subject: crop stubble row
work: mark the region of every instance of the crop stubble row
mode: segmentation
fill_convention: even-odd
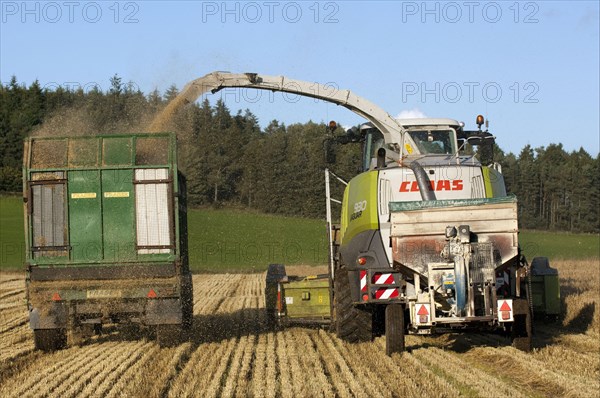
[[[385,357],[384,338],[378,338],[372,343],[351,344],[341,341],[327,330],[306,328],[267,329],[264,311],[264,274],[223,274],[194,276],[195,323],[188,342],[172,348],[159,348],[149,336],[139,339],[114,330],[76,346],[58,352],[43,354],[34,351],[24,303],[24,285],[22,275],[1,275],[0,283],[0,396],[171,396],[285,397],[302,396],[382,396],[386,397],[459,396],[597,396],[600,389],[600,345],[598,331],[598,309],[588,320],[578,321],[589,306],[599,309],[597,265],[571,261],[559,264],[561,276],[565,278],[563,290],[564,319],[557,324],[536,323],[537,347],[532,354],[524,354],[509,346],[505,338],[497,335],[471,334],[430,337],[407,336],[408,352],[401,356]]]

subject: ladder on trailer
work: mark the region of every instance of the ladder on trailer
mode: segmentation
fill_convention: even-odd
[[[331,197],[331,191],[330,184],[332,176],[338,181],[345,186],[349,184],[326,167],[325,172],[326,207],[326,216],[328,237],[329,253],[329,272],[331,280],[333,280],[335,270],[337,265],[338,259],[339,240],[340,226],[332,223],[332,212],[331,207],[333,202],[334,203],[341,205],[342,201]]]

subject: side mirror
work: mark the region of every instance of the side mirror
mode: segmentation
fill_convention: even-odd
[[[477,152],[481,163],[487,165],[493,163],[494,153],[494,141],[491,139],[485,140],[487,139],[482,139],[482,141],[478,148]]]
[[[364,135],[355,127],[351,127],[353,128],[348,129],[345,134],[337,136],[336,137],[336,141],[339,143],[344,145],[350,143],[356,143],[363,142],[364,140]]]

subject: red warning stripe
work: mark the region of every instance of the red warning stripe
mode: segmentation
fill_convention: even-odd
[[[365,270],[360,270],[360,282],[361,292],[366,292],[367,290],[367,271]]]
[[[375,294],[375,298],[378,299],[389,299],[396,298],[400,295],[399,294],[398,288],[380,288],[376,290]]]
[[[375,284],[392,284],[394,283],[394,279],[392,274],[390,273],[384,273],[378,272],[373,275],[372,279],[372,283]]]
[[[425,305],[421,305],[420,309],[418,310],[417,315],[429,315],[429,313],[426,306]]]

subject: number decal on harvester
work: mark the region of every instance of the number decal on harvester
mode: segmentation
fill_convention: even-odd
[[[354,203],[354,211],[350,218],[351,221],[361,217],[363,211],[366,210],[367,206],[367,200],[363,200],[358,202]]]

